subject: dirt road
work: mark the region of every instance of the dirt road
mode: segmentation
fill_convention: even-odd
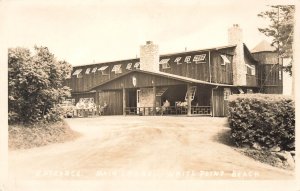
[[[72,142],[51,145],[27,150],[13,151],[9,152],[9,167],[10,179],[16,181],[26,179],[42,180],[55,179],[79,180],[90,179],[96,180],[115,179],[210,179],[289,179],[293,178],[293,172],[280,169],[258,162],[239,153],[224,143],[229,130],[226,124],[226,119],[222,118],[200,117],[167,117],[163,116],[151,117],[139,117],[107,116],[96,118],[66,119],[72,129],[82,133],[82,137]]]

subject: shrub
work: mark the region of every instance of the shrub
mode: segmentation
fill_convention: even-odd
[[[229,101],[229,114],[228,118],[231,131],[231,138],[237,146],[242,147],[246,145],[251,146],[258,146],[264,149],[269,149],[277,146],[284,150],[295,150],[295,105],[293,99],[290,97],[281,95],[253,94],[240,94],[230,96]]]
[[[45,116],[53,114],[54,111],[58,111],[53,107],[65,98],[70,96],[70,88],[66,87],[63,82],[70,74],[72,69],[71,65],[64,61],[57,60],[47,47],[34,47],[34,54],[31,53],[29,49],[23,48],[12,48],[8,50],[8,118],[10,124],[18,123],[27,124],[32,124],[44,120]],[[53,117],[54,121],[56,121],[57,117]]]

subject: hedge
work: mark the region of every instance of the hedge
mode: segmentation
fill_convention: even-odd
[[[253,147],[259,146],[263,149],[269,149],[278,147],[282,150],[290,151],[295,149],[295,104],[292,97],[280,95],[264,94],[239,94],[237,95],[231,95],[229,99],[228,106],[229,114],[228,118],[231,131],[231,138],[236,145],[240,147],[248,146]]]

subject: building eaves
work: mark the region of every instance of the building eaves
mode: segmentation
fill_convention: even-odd
[[[91,91],[95,88],[103,85],[115,80],[132,73],[137,72],[153,75],[159,76],[176,80],[182,81],[188,83],[204,84],[208,85],[217,86],[228,87],[232,87],[235,85],[227,84],[215,83],[199,80],[191,78],[181,76],[167,73],[161,72],[154,72],[142,70],[134,70],[127,73],[121,75],[115,78],[101,83],[89,89],[89,91]]]
[[[165,54],[161,54],[160,57],[170,56],[175,55],[185,54],[189,54],[193,53],[206,51],[217,50],[223,49],[236,47],[236,45],[231,45],[227,46],[222,46],[209,48],[203,49],[194,50],[181,52],[169,53]],[[128,62],[139,61],[140,58],[134,58],[132,59],[118,60],[114,61],[104,62],[90,64],[86,64],[73,66],[73,68],[84,67],[92,67],[102,65],[109,64],[107,65],[114,64],[121,62]]]

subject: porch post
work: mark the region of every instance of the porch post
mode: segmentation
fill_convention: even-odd
[[[99,100],[98,96],[99,98],[99,94],[98,90],[96,90],[95,95],[95,99],[96,111],[96,115],[100,114],[99,113]]]
[[[188,106],[187,110],[188,108],[187,115],[190,116],[191,116],[191,101],[190,88],[191,86],[188,82],[187,87],[187,102]]]
[[[156,87],[157,86],[153,85],[153,115],[156,115]]]
[[[126,113],[126,91],[124,86],[123,85],[122,90],[123,104],[123,114],[125,117]]]

